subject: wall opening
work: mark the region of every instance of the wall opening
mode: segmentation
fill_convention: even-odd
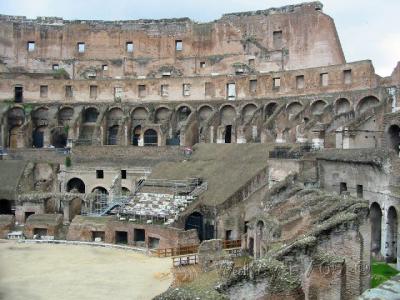
[[[81,179],[77,178],[73,178],[69,180],[67,184],[67,192],[76,193],[85,193],[85,185],[83,181]]]
[[[371,234],[371,251],[374,256],[378,257],[380,256],[381,246],[382,216],[382,212],[380,206],[375,202],[371,205],[370,210]]]
[[[137,146],[139,145],[139,141],[141,136],[141,133],[142,129],[140,125],[139,125],[135,127],[133,131],[132,138],[132,144],[133,146]]]
[[[226,144],[231,143],[232,139],[232,125],[229,125],[225,126],[225,134],[224,138]]]
[[[363,185],[357,185],[357,197],[359,198],[363,198]]]
[[[25,223],[27,220],[30,216],[35,214],[35,212],[26,212],[24,213],[25,219]]]
[[[345,193],[346,191],[347,193],[347,183],[345,182],[340,182],[339,189],[340,189],[339,192],[341,194]]]
[[[0,200],[0,215],[15,215],[15,202],[11,200],[7,200],[3,199],[4,200]]]
[[[33,230],[33,234],[35,235],[37,239],[41,239],[40,238],[48,235],[48,230],[45,228],[34,228]]]
[[[228,83],[227,86],[227,99],[230,100],[235,100],[236,98],[236,84],[234,83]]]
[[[160,240],[159,238],[149,237],[148,246],[151,249],[157,249],[159,246]]]
[[[273,34],[273,45],[274,49],[281,49],[283,44],[282,31],[274,31]]]
[[[117,125],[110,127],[108,131],[107,144],[110,145],[117,145],[118,143],[118,138],[119,126]]]
[[[203,239],[203,216],[202,214],[198,212],[195,212],[193,213],[187,217],[185,224],[185,230],[196,229],[198,234],[199,240],[202,241]]]
[[[158,136],[156,131],[152,129],[149,129],[144,132],[144,146],[158,146]]]
[[[85,110],[84,114],[83,119],[85,123],[95,123],[97,120],[99,114],[97,110],[98,109],[93,108],[89,108]]]
[[[43,127],[39,127],[34,130],[32,134],[32,146],[35,148],[43,148],[44,146],[44,132],[45,128]]]
[[[128,244],[128,233],[124,231],[116,231],[115,234],[115,240],[116,244],[124,244],[124,245]]]
[[[17,103],[22,103],[23,101],[23,87],[21,86],[16,86],[14,89],[14,102]]]
[[[386,244],[387,248],[387,251],[385,259],[387,263],[396,263],[397,261],[397,248],[398,222],[396,209],[392,206],[393,207],[390,207],[388,211],[387,222],[388,223]]]
[[[389,148],[393,150],[394,150],[398,155],[400,151],[399,146],[400,148],[400,127],[397,125],[394,125],[390,126],[387,132],[387,136],[388,144]]]
[[[232,240],[233,238],[232,230],[226,230],[225,233],[225,240]]]
[[[95,242],[104,242],[105,240],[105,232],[103,231],[93,231],[91,232],[92,236],[92,241]]]
[[[134,231],[134,241],[137,242],[145,242],[145,230],[143,229],[139,229],[135,228]]]

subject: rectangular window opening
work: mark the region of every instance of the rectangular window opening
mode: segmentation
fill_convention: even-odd
[[[329,78],[328,73],[323,73],[321,74],[320,75],[320,86],[324,86],[322,87],[328,86],[328,84]]]
[[[273,78],[273,89],[279,89],[281,85],[281,79],[279,78]]]
[[[14,89],[14,102],[17,103],[22,103],[23,101],[23,87],[21,86],[16,86]]]
[[[108,71],[108,66],[109,65],[105,64],[103,65],[102,66],[102,70],[104,71]]]
[[[363,198],[363,185],[357,185],[357,197],[359,198]]]
[[[234,83],[228,83],[227,86],[227,99],[230,100],[235,100],[236,98],[236,84]]]
[[[352,70],[344,70],[343,74],[344,78],[344,84],[348,85],[352,83]]]
[[[165,84],[161,85],[161,96],[163,97],[167,97],[168,95],[169,85]]]
[[[256,93],[257,91],[257,80],[250,80],[249,83],[249,89],[250,93]]]
[[[274,31],[273,34],[273,45],[274,49],[281,49],[282,47],[282,31]]]
[[[226,230],[225,235],[225,240],[232,240],[232,230]]]
[[[139,229],[135,228],[134,231],[134,241],[137,242],[144,242],[145,240],[145,230],[143,229]]]
[[[53,64],[52,66],[52,70],[59,70],[59,65],[57,64]]]
[[[127,42],[126,45],[126,52],[131,53],[134,51],[134,47],[133,42]]]
[[[191,84],[183,84],[183,96],[190,96]]]
[[[146,85],[138,85],[138,91],[139,97],[145,97],[146,95]]]
[[[78,44],[77,42],[77,47],[78,53],[84,53],[85,51],[85,43],[81,42],[79,42]]]
[[[127,179],[127,170],[121,170],[121,179]]]
[[[102,170],[96,170],[96,178],[99,179],[103,179],[104,177],[104,171]]]
[[[300,76],[296,76],[296,88],[299,89],[304,89],[305,82],[304,75],[298,75]]]
[[[96,98],[97,96],[97,86],[95,85],[90,85],[90,98]]]
[[[200,64],[200,68],[205,68],[206,66],[206,62],[205,61],[201,61]]]
[[[27,48],[28,52],[32,52],[35,51],[35,42],[33,41],[28,41],[27,44]]]
[[[65,88],[65,94],[66,98],[71,98],[73,97],[73,93],[72,86],[70,85],[66,85]]]
[[[41,85],[40,88],[40,97],[43,98],[47,98],[48,94],[48,86],[46,85]]]
[[[205,96],[208,97],[213,97],[215,94],[215,88],[213,83],[211,82],[206,82],[205,85]]]
[[[182,40],[176,40],[175,43],[175,47],[176,51],[182,51],[183,49],[183,44]]]

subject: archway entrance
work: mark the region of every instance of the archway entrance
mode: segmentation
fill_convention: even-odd
[[[195,212],[193,213],[187,217],[185,224],[185,230],[195,229],[197,230],[200,241],[204,240],[203,239],[203,216],[202,214],[198,212]]]
[[[85,185],[83,181],[81,179],[77,178],[73,178],[69,180],[67,184],[67,192],[84,193],[85,193]]]
[[[149,129],[144,132],[144,146],[158,146],[158,138],[157,133],[156,131],[152,129]]]
[[[139,145],[139,142],[141,134],[142,129],[140,125],[139,125],[135,127],[133,131],[132,138],[132,145],[137,146]]]
[[[373,203],[370,208],[370,212],[371,232],[371,251],[374,256],[380,256],[381,248],[381,232],[382,216],[382,212],[380,207],[378,203]]]
[[[398,233],[397,231],[398,225],[397,214],[396,210],[393,206],[389,208],[388,213],[387,221],[388,225],[387,232],[387,241],[386,239],[387,245],[386,262],[395,263],[397,262],[397,237]]]
[[[389,127],[387,134],[387,139],[389,148],[395,150],[397,154],[398,152],[399,154],[400,138],[400,127],[397,125],[393,125]]]
[[[225,143],[231,143],[232,137],[232,125],[227,125],[225,128],[225,135],[224,137]]]

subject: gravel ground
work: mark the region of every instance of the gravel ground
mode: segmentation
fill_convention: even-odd
[[[172,281],[170,270],[172,264],[170,258],[162,259],[150,257],[135,252],[113,249],[96,248],[86,246],[39,244],[27,244],[4,241],[0,241],[0,300],[50,300],[55,299],[59,300],[94,299],[98,300],[109,299],[138,299],[142,300],[149,299],[167,290]]]

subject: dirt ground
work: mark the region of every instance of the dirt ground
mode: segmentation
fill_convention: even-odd
[[[4,241],[0,241],[0,300],[50,300],[55,299],[59,300],[94,299],[98,300],[109,299],[150,299],[166,290],[172,282],[170,271],[172,263],[170,258],[162,259],[149,257],[135,252],[121,250],[69,245],[28,244]]]

